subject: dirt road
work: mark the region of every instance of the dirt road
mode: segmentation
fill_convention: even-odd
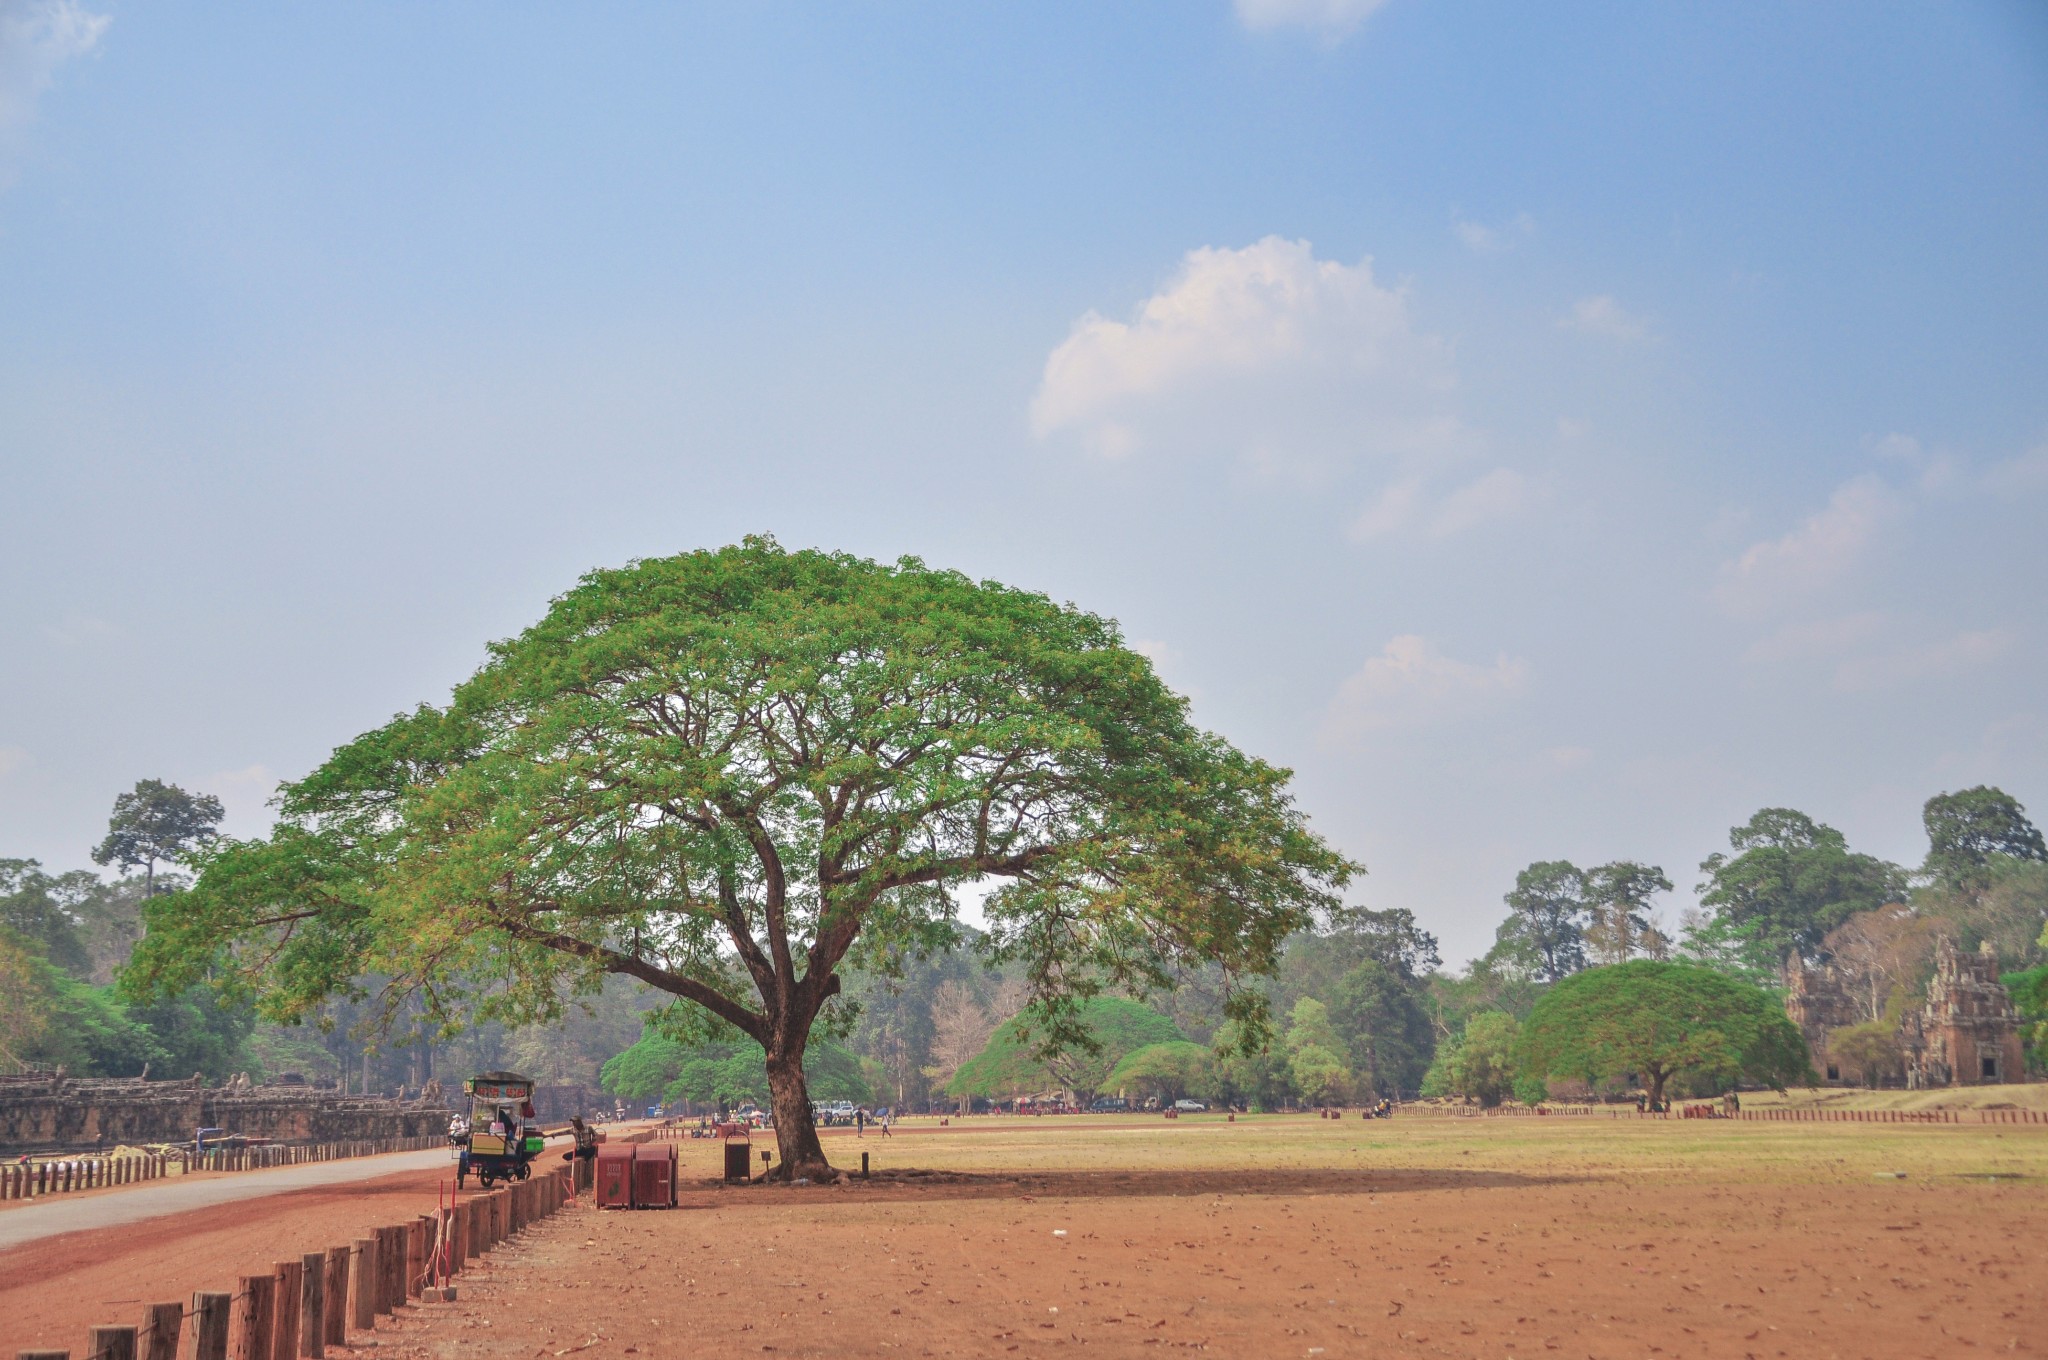
[[[142,1220],[323,1186],[345,1185],[388,1177],[396,1173],[438,1168],[444,1175],[453,1174],[448,1150],[432,1149],[244,1172],[197,1173],[92,1193],[49,1197],[35,1202],[15,1205],[0,1215],[0,1253],[61,1234],[132,1224]]]

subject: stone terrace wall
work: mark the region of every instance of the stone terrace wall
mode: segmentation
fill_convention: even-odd
[[[378,1098],[352,1097],[305,1086],[253,1086],[235,1083],[223,1088],[206,1088],[199,1080],[81,1079],[46,1076],[0,1077],[0,1151],[53,1150],[121,1144],[190,1142],[199,1127],[218,1127],[235,1134],[284,1142],[334,1142],[434,1135],[446,1129],[447,1110],[435,1102],[405,1104]]]

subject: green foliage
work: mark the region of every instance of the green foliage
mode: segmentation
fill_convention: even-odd
[[[1521,1029],[1514,1017],[1500,1012],[1481,1012],[1470,1017],[1462,1033],[1440,1045],[1422,1086],[1423,1094],[1434,1097],[1454,1096],[1478,1103],[1487,1108],[1498,1106],[1516,1087],[1517,1070],[1516,1049]]]
[[[1151,1044],[1125,1055],[1103,1081],[1103,1090],[1115,1092],[1128,1091],[1166,1101],[1192,1096],[1208,1097],[1215,1090],[1215,1055],[1203,1045],[1181,1040]]]
[[[1518,873],[1515,888],[1503,898],[1511,913],[1497,930],[1497,950],[1536,978],[1551,983],[1586,967],[1584,928],[1588,918],[1588,888],[1585,874],[1569,861],[1535,862]]]
[[[2020,968],[2042,960],[2044,947],[2039,939],[2048,925],[2048,863],[2012,857],[1990,857],[1984,865],[1972,871],[1964,885],[1931,884],[1913,894],[1912,905],[1918,915],[1948,922],[1960,947],[1968,951],[1988,942],[2004,963]]]
[[[1852,1026],[1836,1028],[1829,1033],[1827,1043],[1828,1056],[1868,1087],[1876,1087],[1886,1078],[1903,1077],[1904,1053],[1899,1040],[1896,1019],[1889,1018]]]
[[[109,823],[108,835],[93,852],[93,860],[100,865],[116,864],[125,869],[144,868],[147,895],[153,894],[158,862],[180,862],[215,838],[225,810],[218,797],[194,794],[159,780],[139,780],[134,789],[117,797]]]
[[[2006,973],[2001,978],[2020,1014],[2022,1039],[2029,1067],[2038,1072],[2048,1067],[2048,963],[2030,969]]]
[[[1649,902],[1655,894],[1671,891],[1672,885],[1660,868],[1629,861],[1616,861],[1585,871],[1585,904],[1589,920],[1584,937],[1596,959],[1617,964],[1641,953],[1661,956],[1667,943],[1650,921]]]
[[[20,944],[37,952],[45,961],[76,977],[85,978],[92,969],[86,945],[83,904],[98,886],[97,876],[82,871],[54,877],[44,872],[35,859],[0,859],[0,930],[9,931]]]
[[[1330,1022],[1362,1084],[1387,1097],[1416,1090],[1430,1064],[1435,1045],[1434,1031],[1422,1000],[1423,985],[1398,974],[1377,960],[1367,959],[1341,978],[1329,1010]]]
[[[1329,1018],[1328,1008],[1321,1002],[1304,996],[1295,1003],[1286,1039],[1288,1076],[1300,1098],[1309,1105],[1331,1104],[1348,1099],[1351,1087],[1351,1073],[1341,1053],[1342,1045]]]
[[[1174,967],[1212,960],[1232,983],[1226,1011],[1257,1032],[1264,996],[1237,981],[1271,969],[1284,939],[1330,909],[1355,867],[1315,838],[1288,794],[1288,775],[1203,732],[1109,621],[1035,595],[904,560],[892,566],[756,540],[589,574],[520,637],[500,643],[444,710],[424,706],[356,739],[282,793],[280,821],[269,840],[216,845],[200,855],[201,877],[174,909],[152,901],[129,981],[138,992],[179,989],[205,978],[250,990],[268,1019],[299,1019],[379,973],[445,1028],[492,1018],[547,1022],[611,971],[692,1002],[762,1044],[777,1080],[786,1175],[823,1158],[803,1119],[802,1057],[814,1023],[842,987],[841,963],[941,948],[951,937],[952,889],[989,878],[1002,885],[984,901],[993,957],[1021,964],[1035,991],[1033,1035],[1044,1051],[1087,1046],[1082,1004],[1095,989],[1163,986]]]
[[[1125,1056],[1149,1045],[1187,1040],[1168,1018],[1141,1004],[1123,997],[1095,996],[1077,1004],[1074,1020],[1087,1043],[1048,1053],[1034,1030],[1030,1012],[1011,1018],[997,1029],[983,1052],[958,1068],[946,1090],[956,1096],[999,1099],[1063,1088],[1088,1096],[1105,1088],[1110,1073]]]
[[[1703,936],[1693,955],[1704,960],[1720,951],[1740,959],[1745,972],[1754,973],[1759,960],[1769,956],[1773,970],[1794,948],[1810,957],[1823,937],[1850,916],[1900,899],[1906,888],[1901,870],[1872,856],[1850,852],[1841,833],[1794,810],[1768,807],[1757,812],[1746,825],[1730,829],[1732,856],[1716,853],[1702,863],[1701,901],[1723,925],[1722,933],[1710,941]]]
[[[652,1027],[633,1045],[605,1063],[600,1074],[604,1089],[634,1101],[692,1101],[700,1104],[734,1106],[748,1101],[766,1102],[770,1094],[765,1052],[758,1043],[743,1037],[682,1043]],[[861,1071],[860,1059],[840,1045],[823,1038],[814,1039],[805,1059],[811,1093],[816,1100],[873,1101],[873,1091]]]
[[[2001,860],[2048,861],[2048,846],[2017,800],[1996,787],[1978,786],[1958,792],[1941,794],[1929,799],[1923,807],[1923,820],[1930,846],[1923,870],[1939,888],[1966,895],[1977,893],[1989,885],[1991,868]]]
[[[1692,1071],[1724,1083],[1740,1079],[1782,1089],[1787,1082],[1812,1078],[1802,1037],[1773,997],[1761,989],[1693,965],[1636,961],[1587,971],[1561,981],[1540,999],[1523,1031],[1519,1053],[1521,1069],[1544,1077],[1639,1078],[1660,1101],[1666,1081],[1675,1073]]]
[[[1378,911],[1347,905],[1330,913],[1321,929],[1299,933],[1288,940],[1277,976],[1278,1002],[1285,1009],[1302,996],[1333,998],[1343,977],[1365,962],[1374,962],[1406,981],[1441,963],[1436,937],[1419,929],[1411,911],[1399,908]]]
[[[1216,1096],[1227,1104],[1255,1111],[1267,1111],[1282,1108],[1290,1098],[1293,1090],[1284,1049],[1273,1045],[1259,1046],[1246,1043],[1227,1021],[1214,1038],[1216,1058]]]
[[[1526,1105],[1532,1107],[1542,1104],[1549,1096],[1548,1086],[1542,1078],[1527,1074],[1516,1076],[1513,1085],[1514,1098]]]

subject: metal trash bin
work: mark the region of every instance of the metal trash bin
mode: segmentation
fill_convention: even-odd
[[[673,1208],[677,1202],[677,1149],[673,1143],[646,1143],[638,1146],[633,1163],[633,1205],[636,1209]]]
[[[720,1127],[724,1138],[724,1181],[728,1184],[745,1184],[751,1182],[751,1138],[747,1126],[738,1124],[728,1124]]]
[[[596,1162],[595,1200],[599,1208],[633,1208],[633,1171],[635,1163],[635,1146],[630,1144],[600,1145]]]

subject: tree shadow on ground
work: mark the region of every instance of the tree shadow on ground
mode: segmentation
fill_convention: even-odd
[[[852,1173],[833,1186],[791,1186],[754,1183],[753,1190],[810,1193],[863,1200],[898,1199],[961,1200],[986,1199],[1091,1199],[1241,1195],[1373,1195],[1432,1191],[1528,1187],[1571,1183],[1583,1178],[1563,1175],[1529,1175],[1483,1170],[1373,1168],[1369,1169],[1290,1169],[1041,1171],[979,1173],[907,1170],[876,1171],[869,1180]],[[701,1182],[685,1188],[686,1202],[696,1207],[729,1205],[749,1188]]]

